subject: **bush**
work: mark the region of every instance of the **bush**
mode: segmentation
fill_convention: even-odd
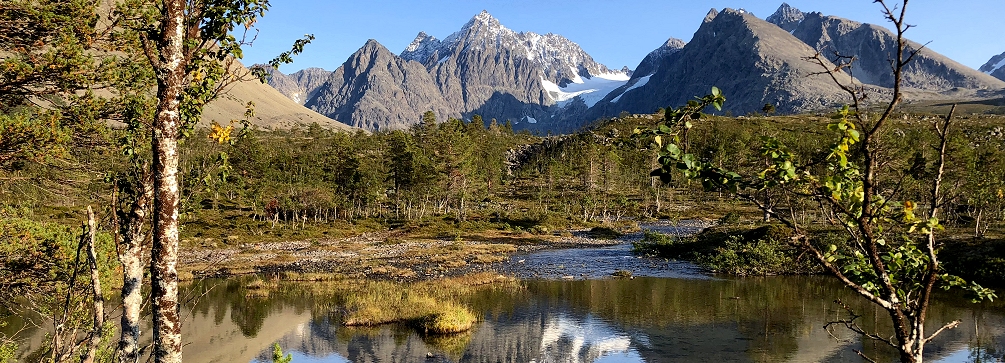
[[[789,266],[793,261],[788,250],[789,246],[769,238],[745,241],[742,236],[732,236],[725,246],[716,248],[713,254],[700,256],[697,261],[701,265],[715,272],[740,275],[774,275],[788,272]]]
[[[623,235],[621,232],[613,228],[604,226],[601,226],[592,228],[589,232],[590,236],[594,238],[611,240],[619,238]]]
[[[741,214],[732,211],[727,213],[722,217],[718,220],[718,224],[723,225],[730,225],[739,223],[741,219]]]
[[[807,258],[799,259],[799,249],[788,243],[792,231],[782,226],[770,225],[748,230],[743,229],[711,228],[693,236],[679,238],[674,236],[651,232],[646,232],[642,240],[635,243],[633,251],[637,254],[657,257],[692,261],[714,272],[741,275],[769,275],[814,273],[819,272],[819,268]]]
[[[681,258],[682,252],[678,250],[680,246],[687,243],[674,236],[645,230],[643,239],[637,242],[633,242],[633,253],[640,255],[668,258]]]

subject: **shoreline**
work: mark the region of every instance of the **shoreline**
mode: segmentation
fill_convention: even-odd
[[[221,249],[213,248],[207,249],[193,248],[183,249],[180,254],[180,274],[184,281],[202,278],[222,278],[261,274],[283,275],[290,280],[320,280],[343,279],[389,280],[401,282],[411,282],[485,272],[510,273],[515,269],[510,261],[515,257],[547,251],[575,250],[616,246],[640,240],[644,230],[653,230],[663,233],[686,234],[696,233],[715,224],[707,221],[689,220],[674,222],[667,219],[650,222],[644,222],[614,238],[600,238],[587,229],[570,230],[547,235],[509,234],[498,231],[486,231],[461,238],[447,238],[409,237],[404,231],[371,232],[352,237],[323,240],[250,243]]]

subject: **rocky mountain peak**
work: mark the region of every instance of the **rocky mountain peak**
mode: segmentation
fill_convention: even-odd
[[[711,8],[704,18],[703,23],[707,23],[710,22],[715,19],[719,12],[716,8]]]
[[[895,80],[890,71],[889,60],[895,58],[896,34],[881,26],[863,23],[834,16],[825,15],[818,12],[802,13],[790,7],[786,8],[783,3],[783,8],[767,19],[822,54],[832,54],[836,52],[843,55],[855,55],[857,60],[846,70],[863,83],[883,87],[893,87]],[[924,91],[943,92],[956,92],[955,89],[965,89],[975,91],[983,89],[1002,89],[1005,85],[1000,80],[961,64],[915,42],[908,40],[907,46],[913,49],[920,49],[904,72],[902,86]]]
[[[476,15],[462,27],[462,31],[471,29],[476,31],[481,30],[485,30],[491,33],[496,34],[503,31],[510,30],[503,26],[499,20],[494,17],[485,10]]]
[[[788,4],[783,2],[776,11],[776,12],[766,18],[767,21],[776,25],[787,31],[793,31],[805,18],[807,14],[793,7]]]
[[[441,46],[441,41],[434,37],[424,32],[420,32],[415,38],[406,48],[401,54],[400,56],[408,60],[414,60],[424,64]]]
[[[648,54],[636,68],[632,77],[643,77],[654,74],[662,64],[667,63],[670,57],[684,48],[686,44],[683,40],[671,37],[662,45]]]
[[[364,45],[364,46],[359,50],[368,52],[371,51],[375,51],[386,50],[386,48],[376,40],[371,38],[372,39],[368,39]]]
[[[686,42],[678,38],[670,37],[659,50],[670,51],[676,51],[682,49],[686,44]]]
[[[497,19],[490,14],[487,10],[482,10],[479,14],[475,15],[467,24],[479,23],[487,25],[498,25],[501,23]]]

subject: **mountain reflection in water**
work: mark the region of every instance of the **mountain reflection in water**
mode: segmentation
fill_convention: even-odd
[[[191,289],[208,291],[184,327],[186,339],[192,343],[185,347],[185,362],[270,362],[273,342],[294,355],[294,363],[311,362],[525,362],[543,363],[554,362],[837,362],[860,361],[853,348],[884,362],[896,359],[892,349],[864,340],[842,328],[834,329],[833,336],[822,328],[826,322],[846,317],[833,301],[840,298],[862,315],[861,325],[867,329],[890,329],[883,312],[865,303],[831,279],[823,277],[774,277],[727,280],[649,278],[572,281],[526,281],[524,290],[486,291],[466,302],[483,318],[471,332],[446,336],[425,336],[408,327],[392,325],[373,328],[349,328],[334,320],[331,304],[307,300],[298,294],[274,294],[260,298],[247,298],[240,281],[218,281],[219,286],[209,290],[210,281]],[[1000,303],[972,305],[955,296],[942,296],[929,313],[930,331],[945,322],[960,319],[962,324],[930,343],[926,356],[930,362],[971,362],[1000,361],[1005,343],[1005,310]]]

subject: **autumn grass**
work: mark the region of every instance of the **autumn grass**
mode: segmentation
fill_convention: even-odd
[[[338,314],[344,326],[369,327],[393,323],[402,323],[413,327],[425,334],[453,334],[470,330],[479,319],[463,301],[483,289],[504,288],[518,288],[515,280],[492,273],[480,273],[458,277],[440,279],[411,283],[401,283],[389,281],[346,280],[321,283],[312,285],[310,290],[314,301],[333,301],[335,306],[325,306]]]

